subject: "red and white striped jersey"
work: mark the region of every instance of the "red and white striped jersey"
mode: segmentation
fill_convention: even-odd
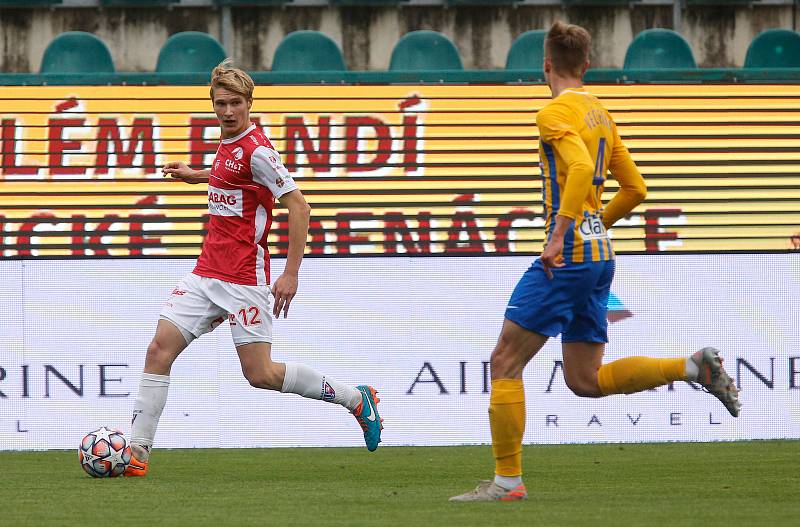
[[[221,141],[214,160],[208,185],[208,205],[209,215],[208,228],[201,252],[193,273],[198,275],[243,285],[270,285],[269,256],[267,250],[267,238],[272,219],[272,211],[275,199],[298,188],[280,159],[280,155],[260,128],[252,124],[242,134]]]

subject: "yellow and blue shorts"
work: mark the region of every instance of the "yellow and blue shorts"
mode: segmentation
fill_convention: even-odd
[[[538,258],[524,274],[513,291],[504,317],[528,330],[551,337],[562,335],[562,342],[590,342],[607,343],[607,304],[615,268],[614,260],[565,265],[564,267],[552,269],[553,279],[548,278]]]

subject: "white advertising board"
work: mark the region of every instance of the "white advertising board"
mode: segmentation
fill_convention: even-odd
[[[550,340],[525,371],[527,410],[526,443],[674,441],[800,438],[800,304],[800,254],[696,255],[622,256],[618,259],[606,360],[632,355],[684,356],[707,344],[723,349],[727,368],[742,389],[742,415],[734,420],[713,397],[683,382],[634,395],[587,399],[573,395],[563,381],[559,340]],[[532,257],[432,257],[308,258],[303,265],[300,290],[287,319],[274,322],[274,359],[303,362],[331,376],[352,384],[370,383],[379,388],[385,427],[382,445],[442,445],[491,442],[488,421],[488,362],[510,293]],[[162,304],[178,280],[193,268],[193,260],[121,260],[3,261],[0,269],[0,449],[74,448],[84,433],[104,424],[127,430],[144,358]],[[250,387],[242,375],[226,325],[192,343],[172,369],[169,397],[156,438],[156,447],[357,446],[364,444],[356,421],[341,407]],[[279,275],[284,260],[272,263],[274,277]]]

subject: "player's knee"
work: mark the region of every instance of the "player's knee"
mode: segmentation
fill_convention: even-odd
[[[514,372],[519,368],[519,363],[518,355],[511,340],[505,336],[501,335],[491,355],[491,367],[494,378],[502,378],[513,377]]]
[[[169,368],[174,360],[176,353],[157,338],[154,338],[150,343],[147,349],[147,363],[160,369]]]
[[[588,379],[573,379],[567,378],[566,381],[568,387],[574,394],[580,397],[595,398],[604,396],[603,395],[595,378],[594,382]]]

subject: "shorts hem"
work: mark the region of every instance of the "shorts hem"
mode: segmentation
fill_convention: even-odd
[[[193,337],[192,341],[193,340],[199,337],[195,332],[188,329],[183,325],[177,322],[173,319],[163,314],[159,314],[159,320],[163,319],[169,322],[175,326],[182,334],[185,340],[187,339],[186,332]],[[192,342],[191,341],[187,341],[187,345]]]
[[[263,343],[272,344],[271,337],[251,337],[253,338],[239,339],[240,340],[235,339],[233,340],[235,347],[255,343]]]
[[[562,343],[597,343],[606,344],[609,342],[607,337],[604,339],[597,338],[595,339],[580,338],[576,337],[572,338],[565,338],[562,334],[562,340],[561,338]]]
[[[544,329],[534,327],[531,325],[514,318],[513,318],[506,313],[505,318],[508,320],[520,326],[524,329],[528,331],[552,338],[552,337],[556,337],[559,333],[554,333],[543,330]]]

